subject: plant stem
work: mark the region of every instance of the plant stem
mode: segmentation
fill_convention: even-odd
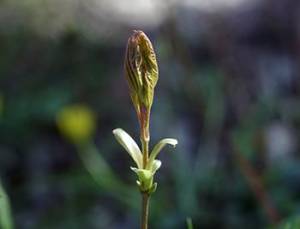
[[[150,196],[148,193],[142,192],[141,192],[142,198],[142,206],[141,225],[141,229],[147,229],[148,227],[149,206]],[[142,148],[143,154],[143,168],[146,168],[147,163],[148,159],[149,144],[149,140],[141,137]]]
[[[148,161],[149,153],[149,145],[150,137],[149,128],[150,114],[150,110],[144,110],[143,108],[142,117],[141,121],[140,119],[141,127],[141,139],[143,159],[143,168],[145,169],[147,165]],[[142,208],[141,225],[141,229],[146,229],[148,228],[148,224],[149,208],[150,194],[146,192],[141,192],[142,198]]]
[[[140,130],[140,138],[142,146],[143,160],[143,167],[145,170],[148,161],[149,151],[149,147],[150,135],[149,131],[150,115],[150,109],[146,109],[146,108],[142,106],[141,108],[141,112],[139,116]]]
[[[148,227],[148,223],[149,209],[150,195],[146,193],[142,193],[142,216],[141,225],[141,229],[147,229]]]
[[[148,157],[149,145],[149,140],[148,140],[141,138],[142,147],[143,159],[143,167],[145,170],[148,161]]]

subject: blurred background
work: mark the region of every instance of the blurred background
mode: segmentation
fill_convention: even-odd
[[[191,217],[195,228],[212,229],[240,229],[292,228],[299,229],[300,199],[299,133],[300,121],[300,0],[215,0],[205,1],[189,0],[185,1],[133,0],[1,0],[0,7],[0,175],[4,187],[10,199],[15,229],[75,229],[88,228],[139,229],[140,196],[135,184],[136,176],[128,167],[134,165],[127,154],[115,140],[111,131],[119,126],[139,140],[139,129],[134,109],[131,103],[123,71],[123,61],[127,40],[134,29],[144,30],[152,41],[156,51],[160,70],[160,77],[156,90],[151,119],[151,146],[163,137],[177,138],[179,143],[176,149],[166,149],[159,155],[164,164],[156,176],[158,189],[151,200],[150,228],[175,229],[186,228],[186,218]],[[82,137],[87,138],[89,143],[83,147],[79,142]]]

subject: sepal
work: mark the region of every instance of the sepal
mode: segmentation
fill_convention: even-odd
[[[157,167],[154,168],[154,170],[140,169],[132,167],[130,167],[132,171],[133,171],[137,174],[138,178],[138,179],[136,182],[141,192],[150,194],[154,193],[157,187],[157,183],[152,184],[154,183],[153,182],[155,171],[160,167],[161,163],[162,162],[157,162]]]

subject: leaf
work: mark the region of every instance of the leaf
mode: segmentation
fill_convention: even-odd
[[[163,139],[156,144],[151,153],[149,159],[148,163],[149,169],[151,165],[152,166],[153,163],[155,159],[162,149],[168,144],[173,146],[174,148],[178,143],[179,142],[175,139],[170,138],[167,138]]]
[[[142,154],[137,144],[132,138],[129,134],[126,133],[123,129],[119,128],[113,130],[113,133],[116,139],[124,148],[129,154],[132,158],[136,164],[138,168],[142,168]]]

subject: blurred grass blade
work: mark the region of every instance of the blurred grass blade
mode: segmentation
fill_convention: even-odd
[[[3,229],[13,229],[13,223],[11,214],[11,210],[8,196],[5,191],[0,180],[0,228]]]
[[[187,227],[187,229],[193,229],[192,219],[189,217],[186,219]]]
[[[138,208],[136,201],[134,188],[125,184],[118,178],[102,156],[95,145],[91,143],[87,144],[77,145],[78,149],[78,153],[80,158],[86,169],[98,185],[103,189],[107,191],[116,198],[129,206],[133,208]]]

